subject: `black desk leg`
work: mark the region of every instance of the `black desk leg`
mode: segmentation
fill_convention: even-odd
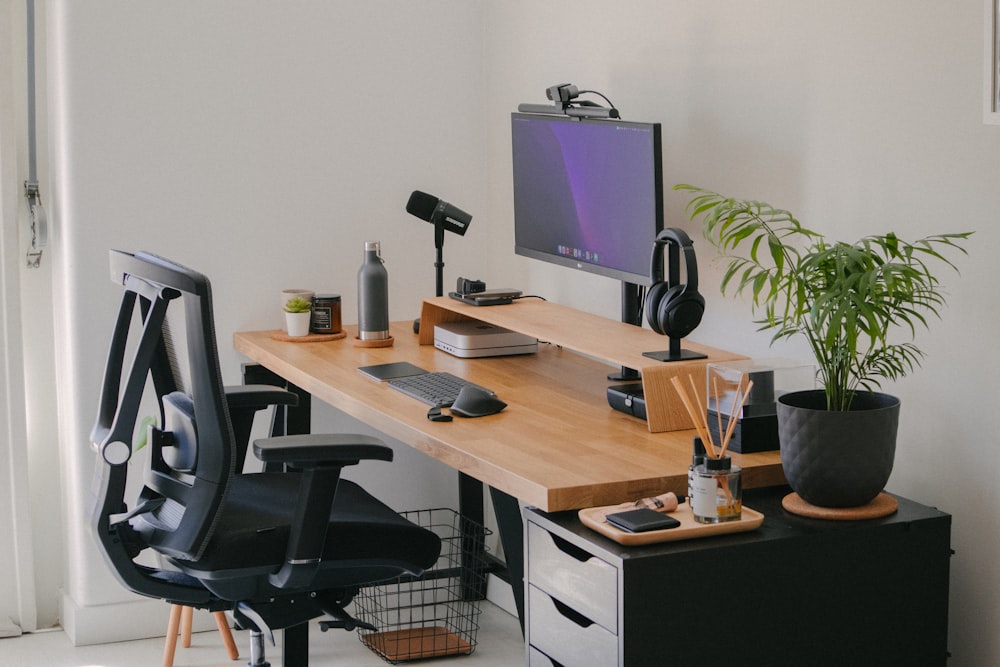
[[[498,525],[499,534],[506,561],[509,580],[515,600],[519,620],[523,636],[524,630],[524,549],[523,522],[520,505],[516,498],[495,488],[490,487],[491,496]]]
[[[486,576],[476,576],[477,572],[485,574],[480,564],[487,563],[486,571],[493,571],[497,568],[489,560],[485,551],[485,514],[483,488],[483,483],[459,471],[459,513],[461,518],[460,525],[462,543],[461,548],[462,589],[464,600],[483,600],[486,595]]]

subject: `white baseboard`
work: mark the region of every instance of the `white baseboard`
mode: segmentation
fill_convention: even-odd
[[[511,586],[506,582],[492,574],[488,574],[487,591],[486,599],[493,604],[513,616],[517,617],[517,610],[515,601]]]
[[[62,596],[60,613],[61,625],[74,646],[82,646],[165,636],[169,617],[169,605],[162,601],[138,597],[134,600],[95,606],[80,606],[64,591]],[[212,615],[206,612],[200,612],[193,615],[192,629],[196,632],[211,630],[216,627]]]
[[[63,591],[60,611],[61,625],[74,646],[82,646],[165,636],[169,614],[169,605],[162,601],[138,597],[133,600],[102,605],[81,606]],[[491,574],[487,583],[487,600],[516,618],[517,611],[512,590],[509,584]],[[210,613],[200,612],[193,615],[193,631],[197,632],[213,630],[216,626]]]

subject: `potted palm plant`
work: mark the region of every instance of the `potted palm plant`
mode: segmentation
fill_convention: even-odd
[[[867,236],[852,244],[831,240],[802,226],[792,213],[763,202],[737,199],[682,183],[673,189],[691,194],[686,210],[693,221],[700,218],[704,237],[717,248],[728,263],[721,285],[722,292],[749,293],[760,330],[774,331],[771,343],[802,335],[813,352],[822,389],[786,394],[778,400],[779,441],[783,467],[791,488],[806,502],[823,507],[858,507],[870,502],[885,486],[893,465],[899,408],[898,398],[879,392],[882,381],[899,379],[918,366],[924,355],[912,340],[918,328],[928,327],[928,315],[937,316],[945,302],[939,281],[931,265],[955,266],[943,253],[954,250],[965,253],[962,243],[972,232],[931,235],[909,243],[892,233]]]

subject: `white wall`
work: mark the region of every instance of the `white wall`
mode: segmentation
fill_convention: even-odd
[[[1000,246],[1000,127],[982,124],[983,1],[850,0],[830,3],[778,0],[691,2],[676,0],[632,0],[616,3],[588,0],[518,1],[488,4],[488,134],[492,266],[516,286],[613,317],[618,314],[617,286],[511,256],[512,228],[508,114],[520,102],[545,102],[544,88],[565,81],[606,93],[629,119],[662,122],[665,183],[690,182],[735,196],[762,199],[794,211],[806,225],[850,242],[869,232],[894,230],[909,239],[937,232],[975,230],[969,257],[960,259],[961,274],[942,273],[950,300],[942,318],[917,337],[928,357],[921,370],[886,389],[902,398],[901,434],[889,489],[953,514],[950,666],[1000,664],[1000,639],[994,621],[1000,614],[1000,492],[1000,463],[993,436],[1000,430],[996,384],[1000,362],[994,343],[1000,322],[1000,294],[995,288],[995,267]],[[683,214],[684,197],[667,193],[667,223],[688,230],[699,252],[700,287],[708,302],[706,319],[691,338],[747,354],[809,358],[800,344],[768,350],[769,335],[755,333],[747,302],[719,296],[720,269],[698,230]]]
[[[417,316],[421,298],[434,290],[432,227],[404,212],[411,190],[419,189],[445,197],[477,213],[485,208],[483,113],[478,83],[481,72],[480,4],[457,1],[418,3],[378,1],[362,3],[183,2],[166,4],[118,2],[50,3],[51,110],[55,284],[62,451],[70,549],[63,621],[75,642],[83,643],[143,632],[134,620],[129,629],[97,627],[128,597],[105,573],[87,525],[93,455],[87,445],[111,319],[119,292],[108,279],[108,248],[149,249],[206,272],[212,279],[225,380],[238,383],[240,358],[227,343],[234,330],[280,327],[277,293],[281,288],[300,287],[342,293],[345,322],[356,322],[355,278],[366,239],[381,239],[391,282],[390,314],[395,320]],[[422,462],[431,477],[437,503],[456,479],[447,468],[404,450],[394,471],[368,473],[377,477],[414,473]],[[482,265],[466,253],[483,239],[475,223],[466,237],[446,243],[447,279]],[[339,419],[319,408],[316,423],[322,427]],[[409,509],[416,500],[402,492],[388,495]],[[385,485],[407,489],[395,479]],[[150,626],[162,632],[162,619]]]
[[[411,318],[433,281],[431,230],[402,211],[410,190],[421,189],[444,197],[477,215],[469,235],[446,242],[447,282],[468,274],[615,317],[620,294],[614,282],[512,256],[508,113],[521,101],[543,102],[545,87],[565,80],[607,93],[627,118],[663,122],[665,183],[689,182],[791,208],[810,226],[845,239],[888,228],[910,237],[942,231],[978,230],[960,275],[943,274],[951,296],[944,318],[917,339],[929,356],[921,371],[889,389],[903,398],[901,439],[890,489],[953,514],[951,665],[1000,664],[1000,640],[992,627],[1000,606],[998,476],[991,440],[1000,428],[995,402],[1000,356],[989,345],[1000,320],[1000,296],[989,287],[997,249],[996,211],[1000,209],[1000,127],[981,124],[983,7],[980,0],[805,3],[782,0],[683,2],[678,0],[462,2],[187,2],[167,4],[53,0],[50,10],[54,248],[61,437],[70,521],[77,525],[67,583],[69,599],[89,609],[124,598],[100,573],[76,505],[90,480],[86,446],[108,317],[116,297],[105,268],[108,247],[154,249],[205,271],[214,279],[221,341],[233,330],[277,326],[273,293],[280,287],[305,286],[343,293],[346,321],[353,321],[353,282],[363,239],[382,238],[392,282],[392,317]],[[710,309],[694,339],[748,354],[806,357],[800,345],[769,351],[766,335],[754,333],[747,304],[718,295],[720,271],[701,242],[702,289]],[[668,223],[697,231],[682,215],[684,198],[667,193]],[[223,344],[224,364],[233,381],[240,359]],[[321,411],[321,424],[339,419]]]

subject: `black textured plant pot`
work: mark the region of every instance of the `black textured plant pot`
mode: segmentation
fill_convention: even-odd
[[[831,411],[826,409],[825,395],[822,389],[789,393],[779,397],[777,405],[780,453],[784,471],[790,486],[802,499],[816,506],[841,508],[863,506],[873,499],[883,490],[893,468],[900,401],[895,396],[874,392],[857,392],[850,411]]]

